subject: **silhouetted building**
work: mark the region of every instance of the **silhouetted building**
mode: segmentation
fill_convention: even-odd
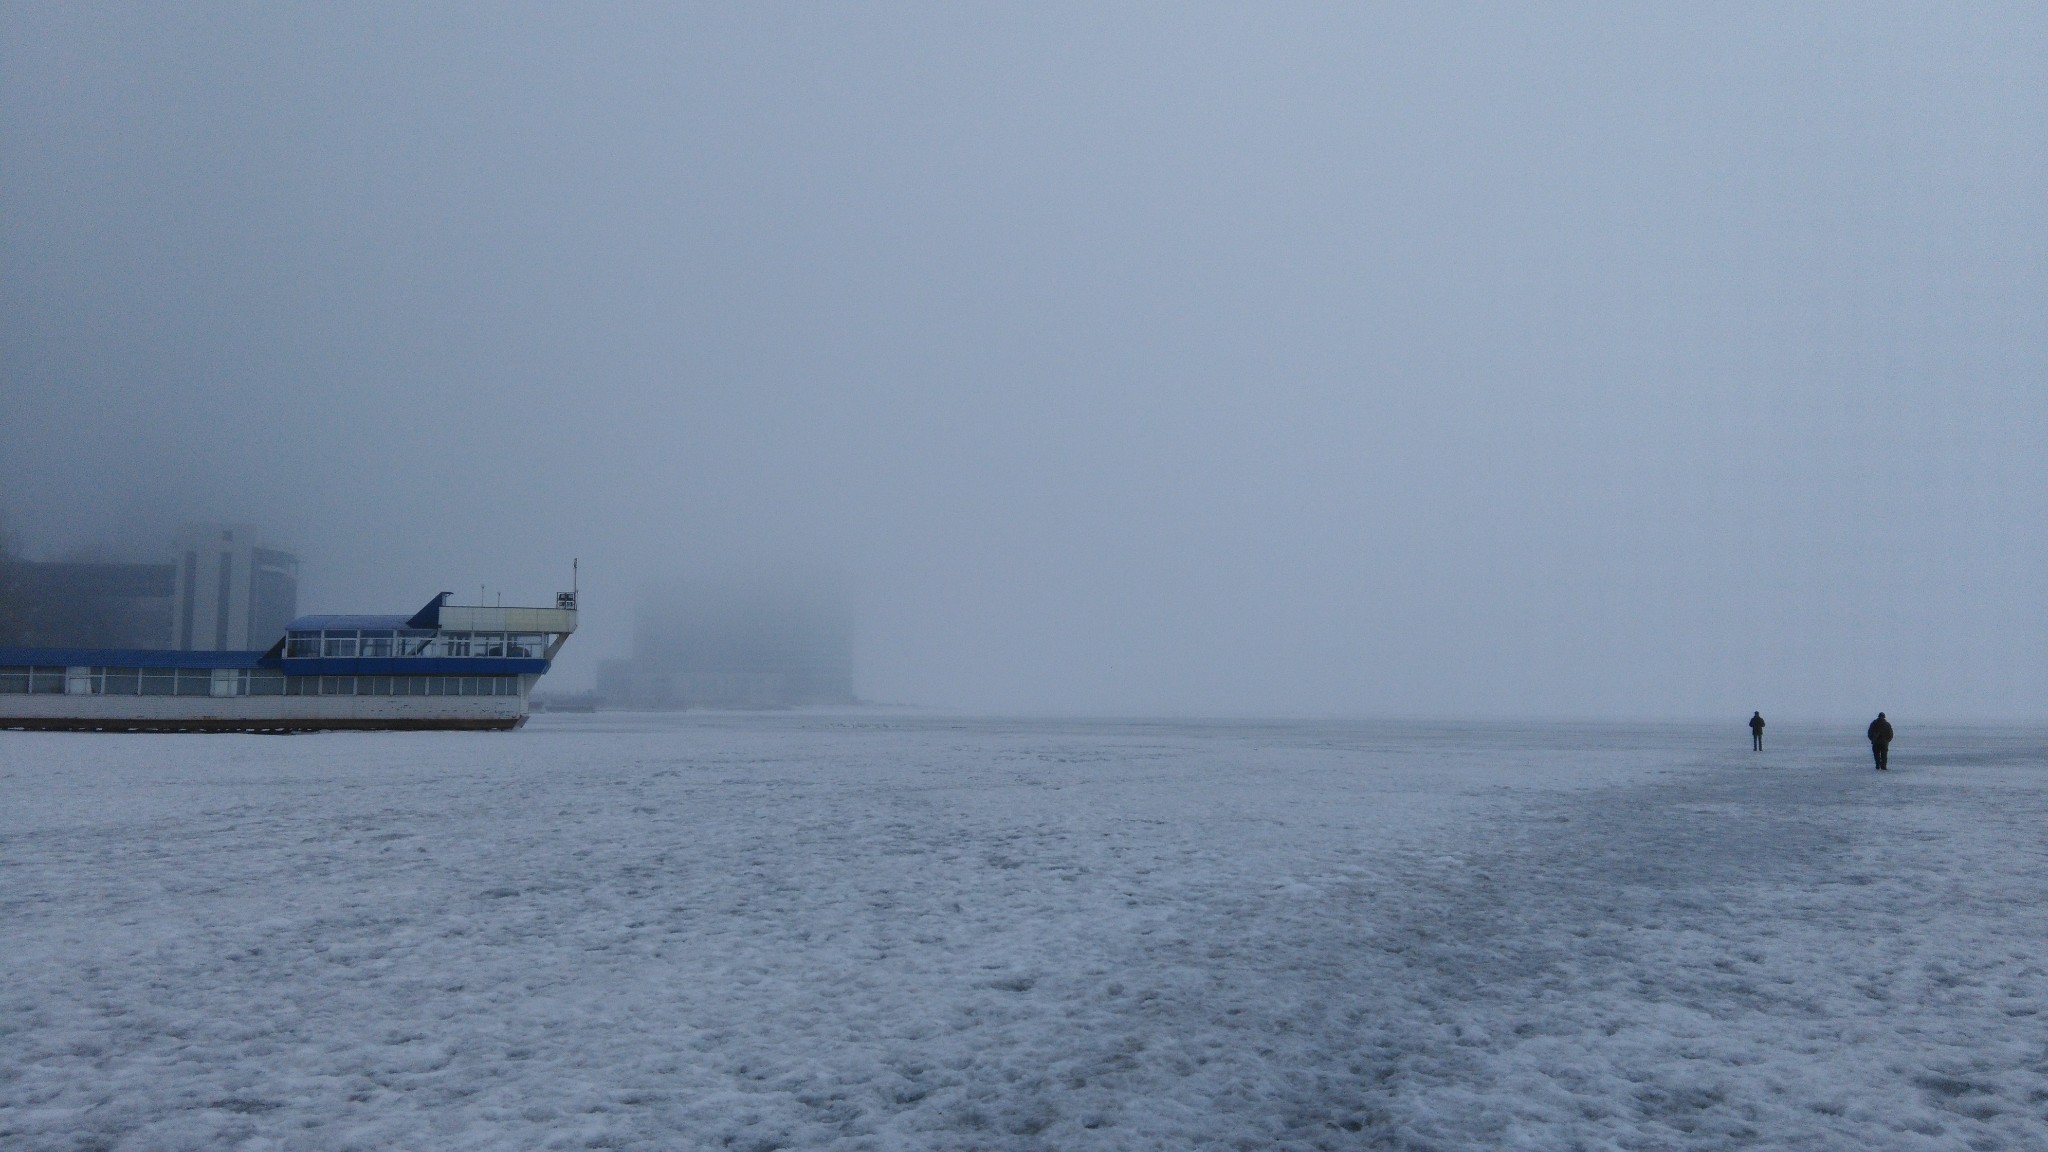
[[[235,650],[265,647],[276,639],[297,613],[298,560],[293,554],[259,545],[257,531],[250,525],[193,524],[181,529],[175,545],[175,580],[170,647],[182,650]]]
[[[764,708],[854,702],[851,615],[843,599],[821,581],[807,582],[782,576],[752,580],[698,581],[670,585],[643,595],[637,610],[633,657],[603,662],[598,670],[598,693],[608,706],[646,708],[730,707]]]
[[[10,562],[0,572],[0,642],[23,647],[219,651],[266,647],[278,638],[297,611],[298,560],[290,553],[259,545],[257,531],[246,525],[189,525],[180,531],[167,563]]]
[[[8,643],[21,646],[50,647],[163,649],[170,647],[175,570],[172,564],[15,562],[8,564],[0,585],[5,588]]]

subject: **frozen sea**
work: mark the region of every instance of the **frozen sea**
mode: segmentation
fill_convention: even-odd
[[[1751,753],[1742,716],[1721,727],[994,721],[890,713],[540,716],[522,732],[179,737],[0,733],[0,1149],[806,1149],[1567,1148],[2048,1149],[2048,734],[2041,729],[1901,727],[1890,774],[1872,772],[1859,730],[1772,725],[1769,752]]]

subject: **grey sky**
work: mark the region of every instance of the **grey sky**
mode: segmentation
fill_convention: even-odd
[[[54,550],[188,517],[262,520],[296,540],[308,562],[307,608],[381,610],[485,582],[520,600],[552,594],[581,555],[590,622],[558,667],[566,688],[628,642],[627,599],[645,577],[738,557],[798,557],[848,570],[861,611],[860,689],[872,698],[1002,710],[1463,715],[2040,715],[2048,677],[2048,10],[2034,5],[1280,5],[115,6],[7,4],[0,18],[0,500],[29,541]]]

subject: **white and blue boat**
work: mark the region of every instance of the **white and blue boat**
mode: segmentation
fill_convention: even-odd
[[[295,618],[268,649],[257,651],[43,648],[0,648],[0,729],[175,732],[273,732],[412,729],[510,730],[528,718],[531,691],[577,624],[576,595],[564,592],[552,608],[450,605],[444,592],[413,615],[311,615]]]

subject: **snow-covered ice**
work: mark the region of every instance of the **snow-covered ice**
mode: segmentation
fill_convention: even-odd
[[[2048,732],[1901,727],[1890,774],[1873,773],[1857,730],[1771,725],[1769,752],[1752,755],[1741,715],[1720,728],[1022,722],[850,714],[541,716],[523,733],[216,737],[0,735],[0,1148],[693,1148],[2048,1148]]]

